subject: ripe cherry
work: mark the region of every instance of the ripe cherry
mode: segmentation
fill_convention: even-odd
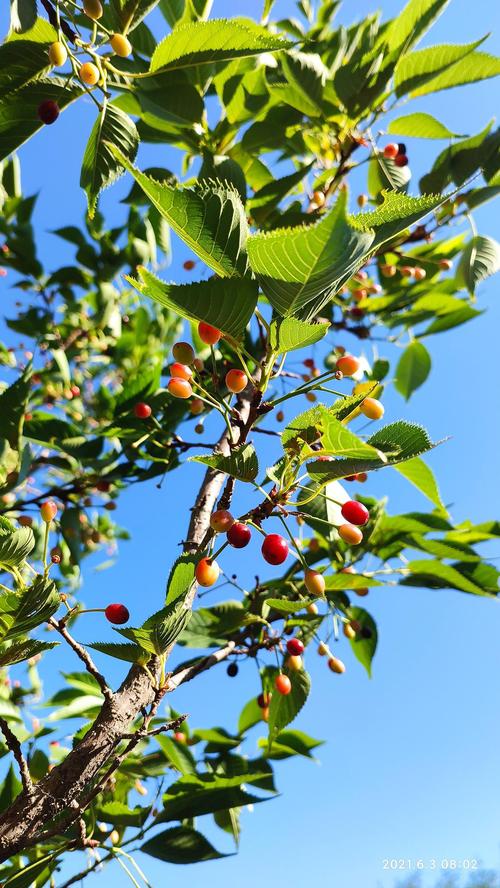
[[[86,62],[81,65],[79,72],[79,76],[81,80],[85,85],[89,86],[93,86],[97,84],[100,78],[100,74],[99,70],[96,65],[91,62]]]
[[[310,358],[306,358],[308,359],[304,359],[303,364],[306,367],[310,369],[314,369],[315,367],[315,363],[314,359]]]
[[[362,543],[363,535],[359,528],[349,523],[345,523],[338,527],[338,531],[339,535],[343,541],[352,546]]]
[[[390,159],[394,159],[398,155],[399,151],[397,143],[389,143],[384,147],[383,151],[384,157]]]
[[[54,41],[49,48],[48,53],[49,59],[51,63],[54,67],[60,67],[65,64],[68,54],[65,45],[60,41]]]
[[[58,564],[61,562],[61,558],[58,554],[55,554],[51,555],[51,562],[54,564]]]
[[[184,365],[193,365],[195,358],[195,353],[191,345],[186,342],[178,342],[173,345],[172,351],[174,359]]]
[[[185,745],[187,744],[187,738],[185,734],[181,731],[176,731],[173,735],[173,739],[178,743]]]
[[[330,670],[338,674],[342,674],[346,671],[346,667],[342,661],[336,657],[333,656],[329,658],[328,663]]]
[[[183,264],[183,269],[187,271],[190,271],[194,269],[195,265],[196,264],[194,260],[186,260]]]
[[[285,417],[284,414],[285,413],[281,410],[279,410],[276,414],[276,420],[279,422],[283,422]]]
[[[261,693],[257,698],[257,703],[260,708],[265,708],[269,706],[272,694],[270,692],[266,693]]]
[[[125,58],[131,55],[132,51],[132,46],[127,37],[121,34],[113,34],[109,41],[114,53],[120,57]]]
[[[238,549],[246,547],[250,541],[251,537],[251,531],[248,525],[241,522],[234,522],[229,528],[227,532],[227,539],[231,546]]]
[[[199,398],[195,397],[192,400],[189,406],[190,411],[193,416],[196,416],[202,413],[204,409],[204,405],[203,401]]]
[[[266,562],[273,565],[280,565],[286,560],[289,550],[287,542],[283,537],[278,534],[268,534],[265,538],[261,548],[262,554]]]
[[[195,573],[196,580],[200,586],[209,587],[215,584],[219,576],[220,570],[218,564],[212,559],[208,557],[204,557],[196,564]]]
[[[198,334],[201,340],[206,344],[211,345],[215,345],[219,341],[222,336],[222,332],[209,324],[202,322],[200,322],[198,326]]]
[[[347,521],[354,525],[363,526],[368,522],[370,517],[368,509],[360,502],[353,500],[349,500],[344,503],[341,508],[341,514]]]
[[[236,677],[238,673],[238,664],[235,662],[233,662],[228,665],[227,670],[227,675],[230,677]]]
[[[369,593],[369,588],[363,587],[364,588],[360,588],[354,589],[355,594],[359,596],[360,597],[366,597]]]
[[[404,154],[399,154],[394,158],[394,163],[399,167],[404,167],[408,165],[408,157]]]
[[[292,687],[289,677],[283,674],[276,675],[275,683],[275,687],[278,692],[282,695],[287,695],[291,693]]]
[[[191,385],[187,380],[177,377],[172,377],[169,381],[167,388],[170,394],[174,397],[180,399],[187,399],[191,397],[193,393]]]
[[[97,20],[102,17],[103,13],[103,8],[100,0],[84,0],[83,5],[83,9],[86,15],[93,20]]]
[[[33,523],[33,518],[30,516],[26,515],[22,515],[18,517],[18,522],[20,526],[31,527]]]
[[[40,514],[43,521],[48,524],[56,517],[58,510],[56,503],[52,500],[48,500],[43,503],[40,508]]]
[[[308,391],[305,395],[306,400],[308,400],[310,402],[314,402],[318,399],[317,398],[314,392],[310,391]]]
[[[210,521],[210,527],[217,532],[226,532],[235,524],[235,520],[229,511],[220,509],[211,514]]]
[[[360,406],[360,411],[368,418],[372,420],[377,420],[383,417],[385,411],[384,407],[380,401],[369,397],[364,399],[364,400]]]
[[[317,596],[323,596],[325,589],[325,580],[322,573],[319,572],[312,569],[308,569],[305,574],[304,580],[307,591],[312,595]]]
[[[232,369],[226,374],[225,381],[226,386],[231,393],[239,393],[245,389],[248,383],[248,377],[242,370],[236,369]]]
[[[122,604],[114,603],[108,605],[105,610],[105,615],[108,621],[113,624],[117,624],[117,625],[126,623],[129,619],[130,614],[127,608]]]
[[[150,417],[152,412],[150,405],[144,402],[139,402],[134,405],[134,414],[136,418],[144,420]]]
[[[178,362],[174,362],[174,363],[170,365],[169,370],[170,376],[189,381],[191,380],[193,374],[189,366]]]
[[[351,377],[359,370],[360,364],[359,359],[350,354],[345,354],[337,359],[336,364],[336,369],[340,371],[344,376]]]
[[[58,118],[60,111],[58,104],[52,100],[45,100],[38,106],[37,115],[41,122],[47,125],[53,124]]]
[[[288,653],[293,656],[299,656],[303,654],[305,648],[303,643],[300,639],[296,638],[292,638],[287,641],[286,648]]]
[[[424,268],[420,267],[416,267],[414,270],[414,277],[416,281],[420,281],[426,278],[426,272]]]

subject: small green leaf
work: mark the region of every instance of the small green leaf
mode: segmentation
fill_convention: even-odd
[[[0,564],[9,567],[17,567],[21,565],[34,548],[35,544],[35,538],[31,527],[22,527],[11,533],[0,535]]]
[[[350,431],[350,429],[344,425],[335,416],[328,416],[325,410],[323,418],[322,448],[327,452],[335,455],[356,458],[380,458],[385,462],[385,455]]]
[[[6,94],[0,101],[0,160],[4,159],[28,140],[40,129],[45,125],[38,119],[37,110],[41,102],[49,99],[57,102],[61,111],[78,98],[82,94],[83,90],[76,86],[69,88],[63,79],[58,77],[36,79],[14,93]],[[18,54],[19,52],[17,40],[13,46]],[[40,49],[46,54],[45,48]]]
[[[190,461],[199,462],[210,467],[226,473],[240,481],[253,482],[258,474],[258,462],[256,453],[252,444],[244,444],[233,449],[229,456],[222,454],[214,454],[210,456],[196,457],[190,457]]]
[[[0,667],[11,665],[18,663],[39,655],[43,652],[58,646],[57,642],[50,643],[28,639],[25,641],[21,641],[10,644],[0,645]]]
[[[464,249],[457,270],[457,280],[464,285],[470,293],[474,294],[478,284],[500,270],[500,244],[492,238],[485,236],[477,235],[470,240]]]
[[[280,320],[273,320],[270,329],[270,346],[272,350],[278,353],[284,353],[309,346],[319,341],[327,334],[330,324],[328,323],[309,323],[303,322],[293,317],[288,317]]]
[[[291,681],[292,689],[288,695],[282,695],[275,691],[272,695],[269,710],[269,749],[278,734],[294,720],[304,705],[310,692],[311,684],[310,677],[304,669],[296,670],[285,670],[284,671]]]
[[[486,38],[482,38],[469,44],[459,45],[446,44],[430,47],[402,56],[395,70],[395,92],[398,97],[408,94],[415,95],[421,94],[420,88],[431,81],[438,75],[444,72],[458,62],[462,62],[466,56],[472,53]]]
[[[396,371],[394,384],[396,388],[404,398],[408,401],[412,393],[417,389],[426,381],[431,369],[431,358],[426,348],[420,341],[414,340],[406,347],[399,360]]]
[[[86,645],[99,652],[117,659],[132,663],[140,663],[145,664],[150,658],[150,654],[138,645],[131,643],[96,642]]]
[[[184,599],[176,599],[175,601],[149,617],[141,627],[137,628],[116,629],[120,634],[134,642],[152,654],[161,656],[167,652],[187,625],[191,617],[191,611],[185,606]]]
[[[498,595],[498,588],[494,593],[491,589],[483,588],[471,580],[453,566],[444,564],[437,560],[419,560],[409,562],[405,566],[412,576],[401,579],[401,585],[422,585],[429,588],[440,587],[454,588],[467,593],[485,596]]]
[[[140,847],[140,851],[161,860],[177,864],[188,864],[217,859],[228,856],[217,851],[202,834],[187,826],[172,828],[162,832],[150,839]]]
[[[20,437],[22,432],[27,403],[31,389],[31,366],[28,366],[14,382],[0,393],[0,414],[2,422],[1,436],[8,441],[13,449],[18,450]]]
[[[326,591],[349,590],[354,590],[362,588],[369,588],[384,585],[381,582],[372,576],[361,573],[350,574],[339,572],[332,575],[325,575]]]
[[[269,598],[265,600],[265,604],[270,608],[279,612],[287,614],[291,613],[295,613],[305,609],[310,602],[306,599],[297,601],[295,600],[289,600],[282,598]]]
[[[444,515],[448,515],[441,498],[439,489],[433,473],[427,465],[420,457],[416,457],[394,467],[402,475],[423,493],[440,511]]]
[[[433,116],[423,112],[415,112],[415,113],[403,116],[391,121],[387,129],[387,133],[411,137],[430,139],[438,139],[463,138],[465,134],[457,134],[451,131]]]
[[[138,806],[132,809],[125,804],[119,801],[110,801],[99,806],[96,812],[96,816],[103,821],[118,826],[142,826],[149,814],[151,807],[142,807]]]
[[[0,640],[4,641],[25,634],[48,620],[57,610],[60,604],[60,597],[55,584],[52,580],[42,576],[37,576],[31,586],[20,592],[13,592],[5,593],[0,596]]]
[[[88,210],[90,218],[94,217],[98,197],[101,191],[110,185],[125,172],[124,167],[118,162],[115,154],[110,151],[110,145],[116,146],[131,163],[134,161],[139,144],[139,136],[135,125],[131,118],[118,108],[110,104],[105,104],[102,108],[100,113],[93,126],[84,154],[81,171],[80,186],[86,191],[88,200]]]
[[[186,554],[179,557],[174,563],[171,569],[167,584],[166,604],[170,604],[181,596],[185,597],[194,579],[196,562],[197,559],[192,556]]]
[[[350,618],[360,623],[362,627],[370,630],[371,634],[369,638],[364,638],[362,632],[356,633],[356,637],[350,640],[352,650],[359,661],[365,668],[370,678],[371,676],[371,665],[377,646],[378,635],[376,623],[368,612],[362,608],[358,607],[349,607],[349,614]]]

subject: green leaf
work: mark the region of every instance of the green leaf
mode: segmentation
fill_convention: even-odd
[[[279,612],[287,614],[298,612],[305,609],[310,602],[306,599],[300,600],[300,601],[275,598],[269,598],[264,601],[268,607]]]
[[[55,642],[51,643],[28,639],[25,641],[20,641],[9,645],[5,644],[0,645],[0,668],[18,663],[39,655],[43,652],[59,645]]]
[[[151,60],[150,70],[154,72],[160,70],[175,70],[270,52],[285,50],[291,46],[291,42],[272,34],[266,29],[247,19],[215,19],[208,21],[200,21],[177,26],[174,31],[158,44]]]
[[[236,190],[214,181],[197,183],[193,188],[174,187],[165,182],[157,182],[149,176],[135,168],[115,146],[109,145],[112,151],[120,162],[134,177],[150,201],[168,222],[179,237],[211,268],[221,277],[244,276],[247,271],[247,257],[246,246],[248,229],[244,207]]]
[[[164,822],[189,819],[222,810],[258,803],[268,800],[249,794],[239,786],[226,786],[230,781],[214,779],[203,784],[192,782],[187,776],[171,786],[163,798],[164,809],[157,818],[157,822]],[[242,775],[239,779],[241,783],[248,782],[248,775]]]
[[[394,465],[419,455],[429,450],[435,446],[430,440],[427,432],[420,426],[399,420],[381,429],[368,439],[367,443],[382,451],[387,459],[386,463],[381,459],[374,460],[364,459],[339,459],[328,462],[318,461],[308,463],[307,467],[310,477],[322,484],[360,472],[366,472],[384,467],[386,465]]]
[[[78,98],[84,91],[78,87],[66,87],[63,78],[52,77],[48,79],[40,79],[27,85],[16,92],[4,96],[0,101],[0,160],[4,159],[28,140],[40,129],[44,126],[37,116],[37,109],[41,102],[50,99],[57,102],[61,111]]]
[[[57,854],[53,853],[33,862],[29,863],[19,870],[4,883],[4,888],[32,888],[33,885],[42,886],[50,879],[51,874],[57,863]]]
[[[463,134],[457,134],[451,131],[433,116],[423,112],[415,112],[415,113],[403,116],[391,121],[386,131],[391,134],[401,135],[410,137],[430,139],[446,139],[458,137],[464,137]]]
[[[380,458],[385,462],[385,455],[377,451],[373,446],[362,440],[334,416],[329,416],[325,410],[323,421],[322,448],[329,453],[340,456],[351,457],[355,459],[368,457],[373,459]]]
[[[500,74],[500,61],[497,57],[481,52],[472,52],[464,58],[422,86],[412,91],[412,97],[418,97],[431,93],[495,77]]]
[[[245,331],[257,304],[257,286],[251,279],[232,280],[223,280],[212,278],[206,281],[183,285],[166,284],[140,265],[137,270],[140,276],[140,282],[128,277],[126,278],[140,292],[190,320],[205,321],[218,328],[227,336],[239,342],[244,336]]]
[[[401,581],[401,585],[422,585],[430,588],[437,587],[447,587],[454,588],[467,593],[485,596],[497,595],[498,593],[482,587],[469,579],[455,567],[447,565],[437,560],[418,560],[409,562],[405,566],[412,576]]]
[[[252,697],[243,708],[238,719],[238,734],[243,735],[252,727],[262,720],[262,709],[258,705],[256,697]]]
[[[175,827],[162,832],[146,842],[140,847],[140,851],[161,860],[177,864],[188,864],[217,859],[228,856],[217,851],[202,834],[189,827]]]
[[[349,607],[349,614],[350,618],[359,622],[363,628],[371,629],[371,634],[370,638],[364,638],[361,632],[356,634],[355,638],[350,639],[352,650],[359,661],[365,668],[370,678],[371,676],[371,664],[376,650],[378,637],[376,624],[371,615],[365,609],[358,607]]]
[[[87,646],[92,648],[97,651],[120,660],[132,663],[147,663],[151,655],[138,645],[131,643],[95,642],[93,643],[88,643]]]
[[[25,86],[34,79],[49,71],[51,67],[47,53],[48,45],[24,39],[18,39],[13,41],[6,41],[0,47],[0,94],[3,98]]]
[[[258,474],[258,462],[256,453],[252,444],[243,444],[233,449],[229,456],[219,453],[208,456],[190,457],[190,461],[198,462],[220,471],[224,472],[240,481],[253,482]]]
[[[314,484],[304,485],[305,489],[302,489],[299,497],[300,505],[300,510],[304,517],[305,522],[329,542],[335,538],[336,527],[343,522],[341,514],[341,505],[348,497],[343,487],[336,481],[332,481],[322,490]],[[313,499],[306,501],[317,489],[318,495]],[[305,500],[303,506],[301,500]]]
[[[16,776],[14,769],[13,764],[11,763],[4,779],[0,794],[0,811],[2,812],[11,805],[15,798],[22,791],[22,785]]]
[[[426,347],[419,341],[413,340],[405,349],[400,358],[397,366],[394,384],[399,393],[408,401],[412,393],[417,389],[426,381],[431,369],[431,359]]]
[[[321,340],[327,333],[330,326],[330,323],[316,323],[310,324],[299,320],[293,317],[289,317],[279,320],[272,320],[270,328],[270,346],[272,350],[278,353],[284,353],[309,346]]]
[[[305,733],[295,729],[291,729],[280,732],[273,744],[271,753],[267,753],[267,757],[273,759],[283,759],[295,755],[300,755],[309,758],[313,758],[310,751],[322,745],[324,741],[316,740]],[[266,740],[261,740],[258,745],[262,747],[268,746]]]
[[[26,31],[19,33],[13,30],[7,35],[6,42],[12,43],[20,41],[27,41],[37,43],[45,43],[48,50],[48,45],[57,40],[57,30],[44,18],[38,17],[30,28]]]
[[[422,492],[439,510],[444,515],[448,515],[441,498],[438,486],[432,471],[421,458],[415,457],[395,467],[397,471]]]
[[[396,67],[394,82],[396,95],[400,97],[409,93],[413,96],[422,94],[421,88],[435,77],[462,60],[476,49],[486,38],[482,38],[469,44],[459,45],[446,44],[429,47],[403,56]]]
[[[361,573],[350,574],[338,572],[332,575],[325,575],[326,591],[353,590],[363,588],[369,588],[383,585],[384,584],[372,576]]]
[[[131,118],[118,108],[109,103],[102,107],[101,111],[94,124],[84,154],[81,172],[80,185],[87,193],[89,217],[94,217],[98,197],[101,191],[110,185],[123,174],[124,168],[117,160],[116,155],[110,151],[110,145],[116,146],[125,157],[132,163],[135,158],[139,144],[139,136],[135,125]]]
[[[191,617],[191,611],[185,606],[184,599],[176,600],[148,618],[140,628],[114,629],[152,654],[160,656],[166,653],[176,640],[188,623]]]
[[[374,230],[375,234],[371,249],[374,250],[392,239],[414,224],[422,219],[446,200],[446,195],[429,194],[416,198],[392,191],[382,193],[383,201],[377,209],[372,211],[349,216],[349,222],[364,231]]]
[[[4,389],[0,394],[0,414],[2,422],[2,438],[6,439],[14,450],[19,450],[19,439],[21,435],[24,421],[24,416],[31,388],[31,366],[28,366],[13,384]]]
[[[450,0],[410,0],[404,8],[390,23],[379,39],[383,43],[392,51],[400,50],[407,51],[421,38],[443,11]]]
[[[32,28],[36,21],[37,15],[37,11],[36,0],[10,0],[10,29],[16,32],[21,33],[25,32]]]
[[[119,801],[110,801],[99,806],[96,812],[96,816],[103,821],[118,826],[142,826],[149,814],[151,807],[142,807],[138,806],[132,809],[125,804]]]
[[[285,670],[284,671],[291,681],[292,689],[288,695],[284,695],[274,692],[271,698],[268,723],[269,733],[269,749],[271,747],[278,734],[294,720],[304,705],[310,692],[311,684],[310,677],[304,669],[296,670]]]
[[[35,538],[31,527],[22,527],[10,533],[2,533],[0,536],[0,566],[13,567],[18,567],[22,564],[33,549],[35,545]]]
[[[462,253],[456,274],[458,282],[464,285],[471,294],[475,293],[476,286],[481,282],[500,270],[500,244],[492,238],[486,236],[476,235],[468,242]]]
[[[167,584],[166,604],[170,604],[181,596],[185,597],[194,579],[196,562],[197,559],[190,555],[185,554],[179,557],[174,563],[171,569]]]

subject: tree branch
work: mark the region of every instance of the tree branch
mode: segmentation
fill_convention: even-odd
[[[65,640],[84,664],[89,674],[93,676],[99,685],[104,697],[109,700],[112,700],[113,694],[104,677],[97,668],[87,650],[74,639],[68,631],[64,620],[58,620],[51,618],[49,623]]]
[[[33,791],[33,786],[27,762],[23,755],[20,742],[11,730],[7,722],[4,718],[0,717],[0,728],[5,738],[6,744],[9,749],[12,753],[18,765],[24,792],[29,797]]]
[[[226,659],[235,649],[235,642],[231,641],[224,647],[202,659],[193,665],[174,671],[168,681],[167,692],[171,692],[175,690],[182,684],[193,679],[201,673],[211,668]]]

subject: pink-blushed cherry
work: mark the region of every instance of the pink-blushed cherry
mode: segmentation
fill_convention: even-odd
[[[338,674],[343,674],[346,670],[345,664],[337,657],[331,656],[328,661],[328,665],[331,671]]]
[[[112,603],[107,606],[105,610],[105,615],[108,621],[113,624],[120,625],[126,623],[129,619],[130,615],[126,606],[120,603]]]
[[[350,523],[344,523],[338,527],[338,531],[339,535],[343,541],[352,546],[359,545],[363,539],[363,535],[359,528]]]
[[[278,674],[275,679],[275,687],[279,694],[284,696],[289,695],[292,689],[292,685],[289,677],[283,674]]]
[[[451,269],[453,264],[451,260],[444,258],[439,260],[438,264],[440,269],[446,271],[450,270]]]
[[[178,743],[184,745],[188,744],[187,743],[187,736],[181,731],[176,731],[173,735],[173,739]]]
[[[57,119],[60,113],[59,107],[56,101],[48,99],[40,103],[37,109],[37,115],[41,122],[47,125],[53,124]]]
[[[220,340],[222,336],[222,332],[215,327],[209,324],[204,322],[200,322],[198,326],[198,334],[201,340],[206,344],[210,345],[214,345]]]
[[[167,384],[167,388],[169,392],[173,397],[184,400],[189,398],[192,396],[193,392],[190,382],[185,379],[178,377],[172,377]]]
[[[216,561],[208,557],[204,557],[197,563],[195,570],[195,576],[196,580],[200,586],[207,587],[213,586],[218,579],[220,571],[219,567]]]
[[[288,670],[295,671],[299,671],[303,669],[303,663],[301,655],[289,655],[286,659],[285,665]]]
[[[372,420],[379,420],[384,414],[385,410],[383,404],[378,399],[367,397],[364,400],[360,406],[360,410],[363,414],[363,415]]]
[[[226,532],[235,524],[235,519],[228,510],[220,509],[212,513],[210,520],[210,527],[218,533]]]
[[[388,143],[383,150],[383,154],[385,158],[390,159],[394,159],[398,155],[399,151],[398,144],[396,143]]]
[[[248,384],[248,377],[242,370],[236,369],[231,369],[226,373],[225,382],[226,386],[229,391],[236,394],[242,392]]]
[[[152,412],[150,405],[144,402],[139,402],[134,405],[134,415],[139,419],[143,420],[148,418],[151,416]]]
[[[399,271],[402,277],[412,277],[414,274],[415,270],[414,266],[404,265],[399,267]]]
[[[273,565],[280,565],[285,561],[289,552],[288,542],[279,534],[268,534],[264,539],[261,550],[265,561]]]
[[[394,277],[397,273],[397,267],[393,264],[385,264],[380,266],[380,271],[383,276],[388,277]]]
[[[192,347],[189,343],[180,341],[173,345],[172,352],[175,361],[188,366],[193,364],[195,359],[195,353]]]
[[[179,362],[175,362],[169,366],[169,370],[170,376],[188,381],[192,379],[193,374],[189,366]]]
[[[341,511],[342,516],[350,523],[355,525],[362,526],[368,522],[370,517],[368,509],[360,502],[353,500],[349,500],[342,504]]]
[[[313,602],[312,602],[306,606],[306,612],[310,615],[317,615],[318,613],[318,609],[317,605]]]
[[[227,531],[227,539],[231,546],[238,549],[244,548],[249,544],[251,537],[251,531],[249,526],[241,522],[234,522]]]
[[[202,413],[204,409],[204,402],[200,398],[194,397],[191,402],[189,406],[190,412],[194,417]]]
[[[48,524],[55,519],[57,514],[58,510],[57,504],[52,500],[48,500],[43,502],[40,508],[40,515],[43,521]]]
[[[305,650],[303,642],[297,638],[292,638],[287,641],[286,646],[287,652],[292,656],[301,656]]]
[[[420,281],[426,278],[426,271],[424,268],[417,266],[414,270],[414,277],[416,281]]]
[[[310,594],[318,597],[324,595],[326,584],[322,573],[312,569],[308,569],[305,573],[304,582],[307,590]]]
[[[336,360],[336,369],[340,371],[344,376],[351,377],[360,369],[360,363],[357,357],[350,354],[344,354]]]

